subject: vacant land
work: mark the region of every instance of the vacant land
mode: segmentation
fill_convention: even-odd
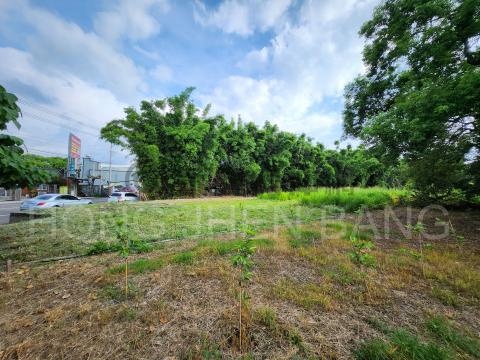
[[[16,261],[29,261],[50,257],[86,253],[91,245],[98,241],[115,242],[115,219],[121,217],[125,220],[132,235],[143,241],[151,243],[169,239],[183,239],[189,237],[206,237],[223,233],[233,233],[243,226],[249,225],[259,230],[273,227],[276,224],[289,223],[297,221],[307,222],[320,219],[332,213],[334,209],[303,206],[296,201],[274,202],[265,200],[240,198],[216,198],[205,200],[183,200],[155,201],[132,204],[111,204],[106,203],[91,205],[87,207],[74,207],[62,209],[54,209],[45,211],[50,217],[43,219],[8,225],[0,227],[0,260],[12,259]]]
[[[124,293],[124,259],[115,253],[111,253],[36,266],[17,266],[13,272],[0,274],[0,359],[57,358],[181,358],[185,359],[258,358],[306,359],[313,358],[402,359],[478,359],[480,352],[480,242],[478,236],[480,217],[479,212],[453,212],[448,215],[434,209],[423,213],[418,209],[397,208],[389,214],[392,226],[389,232],[385,230],[385,212],[381,210],[344,215],[336,209],[302,206],[297,200],[275,201],[252,199],[185,200],[177,203],[150,202],[127,207],[93,206],[101,238],[114,243],[115,223],[111,214],[134,217],[136,212],[150,213],[149,222],[140,217],[129,225],[134,234],[146,240],[180,238],[184,240],[161,243],[148,253],[129,255],[129,294]],[[66,242],[72,251],[84,253],[97,239],[92,228],[86,236],[78,226],[87,222],[81,214],[62,228],[56,244],[48,238],[52,224],[76,212],[70,209],[46,219],[35,221],[36,231],[32,234],[24,232],[19,224],[2,228],[2,247],[10,231],[17,231],[7,243],[19,245],[18,250],[25,259],[66,253],[55,249]],[[230,260],[244,240],[240,231],[247,223],[255,230],[252,280],[245,286],[248,297],[242,313],[242,349],[239,340],[238,274]],[[37,242],[30,247],[25,244],[30,238]],[[440,236],[446,228],[449,234]]]

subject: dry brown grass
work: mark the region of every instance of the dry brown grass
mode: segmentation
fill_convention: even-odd
[[[273,240],[273,245],[259,247],[254,257],[255,263],[253,280],[248,287],[250,298],[245,315],[245,352],[256,358],[349,358],[353,349],[363,340],[383,335],[372,323],[372,319],[379,319],[390,327],[403,327],[425,337],[424,319],[432,314],[441,314],[473,334],[480,334],[479,244],[469,240],[460,247],[453,242],[436,242],[424,251],[424,277],[416,243],[410,240],[395,239],[386,244],[380,239],[374,240],[376,247],[372,251],[378,265],[372,268],[353,263],[349,256],[351,246],[339,224],[328,226],[312,223],[258,234],[256,238]],[[221,253],[209,243],[199,248],[195,241],[167,245],[162,249],[149,254],[132,256],[132,262],[140,258],[151,259],[166,257],[170,259],[179,252],[195,251],[195,261],[187,263],[167,262],[160,267],[131,275],[132,296],[127,299],[121,297],[122,274],[108,272],[122,261],[115,254],[67,261],[42,266],[17,268],[12,274],[0,273],[0,359],[64,358],[69,359],[132,359],[183,358],[187,359],[216,358],[238,358],[238,305],[235,295],[236,286],[228,253]]]

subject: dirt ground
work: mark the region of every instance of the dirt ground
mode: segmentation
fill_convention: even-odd
[[[424,326],[429,316],[441,316],[474,338],[480,337],[480,212],[450,212],[446,214],[437,209],[427,210],[399,208],[390,213],[379,211],[347,216],[345,220],[356,230],[371,234],[375,246],[370,252],[376,259],[376,266],[365,266],[351,261],[352,246],[346,235],[351,226],[342,229],[338,221],[331,225],[320,222],[262,233],[256,236],[271,241],[271,245],[258,247],[254,257],[253,278],[246,288],[249,298],[242,312],[242,349],[239,334],[238,274],[232,268],[229,254],[201,252],[189,263],[167,263],[159,268],[129,274],[130,287],[128,299],[123,296],[124,273],[110,270],[124,262],[117,254],[108,254],[28,267],[24,266],[0,274],[0,359],[203,359],[232,358],[291,359],[313,358],[348,359],[363,341],[374,338],[386,339],[380,325],[406,329],[424,341],[434,340]],[[132,264],[140,258],[149,260],[195,248],[196,242],[170,243],[151,253],[131,256],[129,260]],[[390,218],[391,229],[386,231],[385,218]],[[456,354],[462,358],[476,358],[470,355]],[[413,227],[421,222],[422,231]],[[301,247],[294,241],[303,241]]]

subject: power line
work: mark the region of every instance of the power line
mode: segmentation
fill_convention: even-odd
[[[64,118],[64,119],[72,121],[84,126],[94,128],[95,130],[99,130],[101,129],[91,125],[65,114],[53,111],[45,106],[40,104],[31,102],[26,100],[22,98],[18,100],[25,105],[32,108],[37,111],[44,112],[42,113],[47,113],[56,117]],[[92,118],[86,118],[94,122],[95,122]],[[79,115],[85,118],[85,117],[79,114],[77,115]]]
[[[42,116],[28,112],[24,112],[25,116],[30,117],[31,117],[40,121],[49,123],[73,132],[81,132],[96,138],[99,138],[99,134],[95,134],[85,130],[57,122],[49,118],[46,118]]]
[[[53,152],[45,150],[38,149],[29,147],[27,147],[27,153],[31,153],[31,149],[32,150],[36,152],[47,154],[51,154],[56,156],[65,157],[66,157],[66,154],[56,153],[58,152]]]

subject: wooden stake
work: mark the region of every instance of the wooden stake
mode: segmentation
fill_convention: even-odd
[[[239,322],[240,326],[239,327],[239,340],[240,352],[241,354],[243,350],[242,349],[242,299],[243,291],[241,285],[240,286],[240,298],[239,305],[240,303]]]
[[[128,260],[126,257],[125,262],[125,296],[127,299],[128,295]]]
[[[12,270],[12,261],[11,259],[7,259],[6,264],[6,272],[11,272]]]

